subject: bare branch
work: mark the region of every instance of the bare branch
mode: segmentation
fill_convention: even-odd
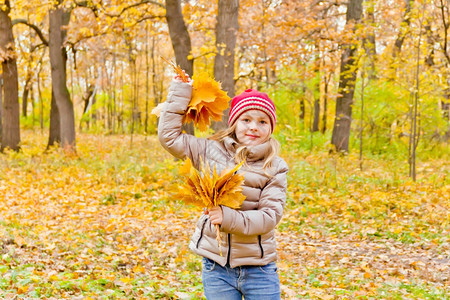
[[[147,20],[152,20],[156,19],[156,20],[160,19],[164,19],[166,17],[164,16],[160,16],[156,15],[154,16],[146,16],[137,20],[136,19],[136,24],[141,23]]]
[[[37,49],[47,47],[45,46],[48,46],[43,43],[39,43],[41,44],[34,45],[31,47],[30,52],[33,52]]]
[[[77,7],[82,7],[87,8],[91,10],[95,16],[96,17],[98,17],[98,11],[97,7],[93,6],[88,3],[88,1],[78,1],[74,0],[74,4],[75,3]]]
[[[102,32],[100,32],[92,35],[86,36],[84,36],[79,39],[75,41],[68,41],[70,40],[65,41],[66,46],[67,45],[70,45],[71,48],[77,51],[79,50],[75,48],[77,44],[78,44],[86,40],[88,40],[92,38],[108,35],[109,33],[106,31]]]
[[[146,4],[152,4],[160,7],[164,9],[165,9],[165,5],[157,1],[151,0],[145,0],[135,3],[123,8],[119,13],[115,14],[111,14],[106,12],[105,10],[104,14],[110,17],[118,17],[120,16],[128,10],[132,8],[140,6]]]
[[[44,36],[42,32],[36,25],[32,24],[30,24],[27,20],[23,19],[15,19],[11,21],[13,26],[20,23],[26,25],[35,30],[35,31],[45,46],[48,46],[48,41]]]

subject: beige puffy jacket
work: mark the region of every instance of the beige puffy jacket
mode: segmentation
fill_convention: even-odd
[[[223,221],[220,228],[222,239],[221,243],[222,257],[220,254],[214,225],[210,224],[209,215],[202,215],[199,220],[189,246],[191,250],[200,255],[215,261],[223,266],[228,262],[233,267],[244,265],[264,265],[277,260],[274,229],[281,219],[286,199],[288,165],[279,157],[275,158],[270,169],[266,170],[271,176],[267,175],[262,168],[266,156],[269,150],[269,144],[265,143],[248,149],[250,153],[246,160],[248,166],[243,166],[238,172],[244,174],[243,193],[247,198],[239,210],[233,209],[223,206]],[[158,129],[158,134],[161,144],[174,156],[182,159],[189,157],[197,169],[201,158],[215,166],[218,172],[235,166],[233,157],[238,144],[233,138],[226,138],[221,142],[196,137],[181,132],[182,119],[191,97],[193,87],[189,84],[174,80],[171,85],[165,106],[161,114]]]

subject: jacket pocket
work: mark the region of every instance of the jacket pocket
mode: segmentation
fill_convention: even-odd
[[[263,258],[264,256],[264,250],[262,246],[261,237],[261,235],[258,235],[258,242],[261,254],[260,258]]]
[[[203,221],[200,233],[199,239],[197,240],[196,247],[198,250],[199,244],[203,236],[204,232],[204,228],[206,223],[208,219],[209,218],[205,218],[205,220]]]

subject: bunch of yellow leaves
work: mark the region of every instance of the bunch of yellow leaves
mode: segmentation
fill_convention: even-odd
[[[193,76],[193,91],[191,99],[183,119],[183,123],[193,122],[195,126],[197,126],[199,130],[204,131],[209,127],[211,120],[221,121],[224,110],[228,107],[228,103],[230,99],[225,91],[221,90],[221,84],[213,79],[206,72],[202,72]],[[189,77],[179,65],[162,57],[164,61],[171,65],[174,69],[181,81],[185,82],[189,82]],[[162,103],[152,110],[152,113],[158,116],[162,109]]]
[[[210,124],[210,120],[220,121],[222,119],[223,111],[227,108],[230,97],[228,97],[227,93],[221,90],[221,85],[213,79],[206,72],[202,72],[193,76],[193,94],[186,113],[183,120],[184,123],[188,123],[192,121],[201,131],[205,131]]]
[[[242,189],[241,185],[244,179],[244,176],[236,173],[245,161],[242,162],[231,170],[225,170],[218,174],[214,165],[212,172],[208,163],[204,164],[200,163],[200,172],[194,168],[190,159],[188,158],[180,169],[180,174],[186,179],[183,185],[179,187],[176,197],[182,200],[186,203],[193,204],[201,208],[205,207],[208,209],[221,205],[236,209],[240,207],[245,199],[245,196],[241,193]],[[220,255],[222,255],[220,243],[221,239],[219,225],[216,225],[217,240],[219,245]]]

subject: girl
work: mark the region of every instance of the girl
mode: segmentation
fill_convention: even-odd
[[[181,132],[182,119],[191,98],[192,90],[192,81],[187,83],[175,78],[171,85],[165,106],[161,114],[158,129],[159,139],[163,147],[176,157],[182,159],[189,157],[198,170],[201,159],[210,163],[211,169],[214,164],[218,172],[228,169],[245,160],[243,167],[239,171],[245,175],[242,193],[247,197],[240,209],[236,210],[225,206],[219,206],[204,212],[199,220],[189,246],[192,251],[202,256],[202,280],[206,298],[230,300],[239,299],[280,299],[280,285],[275,262],[277,258],[274,229],[282,217],[286,196],[288,166],[278,155],[279,143],[271,137],[276,121],[275,106],[267,94],[250,89],[232,99],[228,122],[229,128],[214,135],[208,139],[198,138]],[[215,228],[216,224],[220,225],[222,239],[221,243],[222,255],[220,255]]]

